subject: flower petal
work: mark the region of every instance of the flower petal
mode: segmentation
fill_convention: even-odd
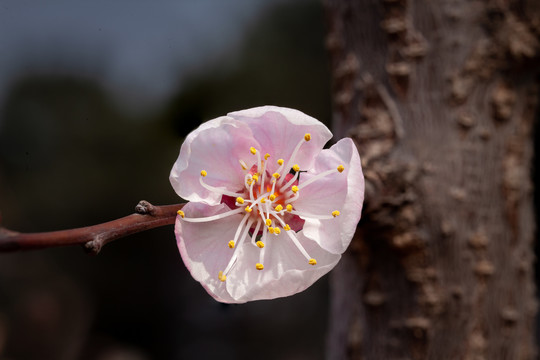
[[[227,293],[225,284],[218,279],[218,272],[224,270],[234,252],[227,245],[229,240],[233,239],[237,228],[242,218],[242,214],[237,214],[218,220],[205,223],[196,223],[184,221],[180,216],[177,217],[175,228],[177,243],[181,256],[187,268],[195,280],[199,281],[211,296],[222,302],[234,302],[233,298]],[[187,217],[206,217],[222,213],[230,210],[226,205],[222,204],[211,206],[201,203],[195,203],[189,202],[182,209]]]
[[[221,187],[229,191],[235,192],[243,188],[245,173],[242,169],[239,160],[249,163],[253,161],[253,156],[249,151],[251,146],[258,147],[259,145],[252,135],[250,128],[244,123],[228,117],[221,117],[205,123],[189,134],[182,145],[179,156],[171,171],[170,181],[174,189],[179,196],[189,201],[204,202],[211,205],[217,205],[221,199],[221,194],[209,191],[200,184],[201,170],[207,170],[207,175],[204,179],[205,183],[215,187]]]
[[[307,252],[318,261],[316,265],[310,265],[307,260],[299,251],[285,232],[283,232],[277,236],[272,235],[266,242],[263,260],[264,270],[257,270],[255,266],[259,259],[260,249],[250,243],[245,243],[239,250],[239,260],[229,275],[227,282],[227,290],[236,303],[241,303],[254,300],[270,299],[292,295],[304,290],[329,271],[336,265],[341,256],[336,254],[331,254],[323,249],[315,242],[298,233],[297,238]]]
[[[324,124],[317,120],[297,110],[288,108],[272,106],[264,106],[230,113],[229,112],[228,116],[244,122],[251,128],[254,137],[260,143],[262,153],[270,153],[275,160],[282,158],[286,160],[289,159],[298,143],[303,139],[306,133],[311,133],[311,140],[302,145],[295,158],[295,163],[299,164],[301,169],[307,169],[311,167],[314,158],[331,138],[332,134]],[[275,165],[275,161],[272,161],[271,170]]]
[[[330,215],[333,210],[340,210],[340,216],[327,220],[320,220],[301,217],[306,220],[302,231],[305,236],[318,242],[322,248],[333,253],[340,254],[345,251],[353,236],[361,216],[362,205],[364,197],[364,179],[357,149],[353,141],[349,138],[344,138],[328,149],[322,151],[316,159],[312,172],[304,173],[300,182],[308,180],[317,174],[330,169],[334,169],[341,164],[346,168],[342,173],[334,173],[313,182],[300,190],[300,196],[294,203],[295,208],[302,212],[318,215]]]

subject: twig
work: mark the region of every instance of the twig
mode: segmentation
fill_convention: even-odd
[[[86,227],[57,231],[37,233],[21,233],[13,231],[0,227],[0,253],[73,245],[79,244],[84,246],[85,250],[92,254],[98,254],[104,245],[112,241],[132,234],[167,225],[174,224],[177,215],[177,211],[182,208],[184,204],[169,205],[163,206],[154,206],[148,202],[143,200],[136,207],[136,213],[115,220],[100,224]]]

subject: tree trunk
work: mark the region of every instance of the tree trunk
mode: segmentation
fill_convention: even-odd
[[[534,222],[531,165],[533,150],[532,130],[538,111],[538,92],[540,5],[539,1],[401,0],[327,0],[325,4],[329,28],[327,47],[331,55],[334,90],[334,129],[337,137],[350,136],[357,142],[366,175],[366,202],[362,221],[351,246],[331,278],[331,305],[328,359],[532,359],[536,357],[535,330],[536,303],[533,268]]]

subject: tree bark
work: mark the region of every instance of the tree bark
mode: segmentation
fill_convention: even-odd
[[[540,42],[540,5],[537,1],[401,0],[326,0],[325,4],[329,30],[326,42],[332,61],[334,105],[334,132],[336,137],[351,136],[358,144],[366,178],[366,202],[362,221],[349,250],[331,276],[331,305],[328,359],[534,359],[536,355],[534,326],[537,308],[533,269],[535,232],[531,175],[533,148],[533,125],[538,112],[538,81]]]

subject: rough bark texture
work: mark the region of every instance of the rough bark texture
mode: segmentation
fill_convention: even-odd
[[[538,62],[540,46],[540,5],[539,1],[399,0],[327,0],[325,4],[329,27],[327,46],[332,59],[334,90],[334,129],[337,137],[350,136],[356,141],[361,154],[367,182],[365,211],[359,229],[350,249],[332,276],[332,302],[328,348],[328,359],[534,359],[536,355],[534,327],[537,308],[533,269],[534,216],[531,171],[534,120],[538,113]]]

